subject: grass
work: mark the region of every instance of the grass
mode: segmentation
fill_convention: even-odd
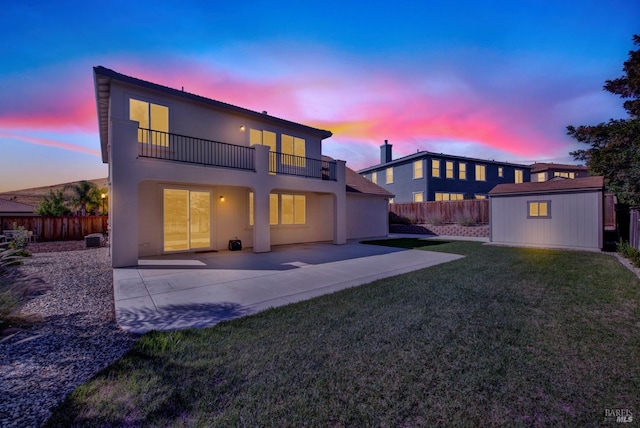
[[[384,241],[385,245],[465,254],[463,259],[225,323],[208,329],[146,334],[126,356],[74,391],[49,419],[48,426],[452,426],[597,426],[604,422],[605,409],[630,409],[635,417],[640,411],[640,281],[607,254],[484,246],[474,242],[404,240]]]

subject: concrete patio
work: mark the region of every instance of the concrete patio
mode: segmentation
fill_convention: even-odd
[[[459,259],[460,255],[417,250],[409,250],[350,242],[339,246],[326,243],[300,244],[273,247],[271,252],[258,254],[245,250],[238,252],[230,251],[168,255],[140,260],[138,267],[113,269],[114,296],[117,321],[122,328],[131,332],[142,333],[153,330],[166,330],[210,326],[222,321],[256,313],[265,309],[289,304],[389,277]]]

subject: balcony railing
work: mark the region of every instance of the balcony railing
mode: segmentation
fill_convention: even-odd
[[[139,156],[143,157],[175,161],[207,166],[223,167],[255,171],[253,148],[191,137],[147,129],[138,128]]]
[[[308,178],[314,178],[326,180],[336,181],[336,162],[303,157],[276,152],[270,152],[269,168],[271,173],[300,176]]]
[[[139,153],[140,157],[160,159],[206,166],[223,167],[255,171],[254,156],[254,148],[175,134],[147,129],[138,128]],[[273,174],[281,174],[336,181],[336,162],[303,157],[275,152],[269,152],[269,172]]]

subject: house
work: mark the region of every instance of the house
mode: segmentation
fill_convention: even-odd
[[[121,74],[103,67],[94,67],[94,79],[102,158],[108,164],[110,214],[109,234],[113,267],[137,266],[139,257],[178,252],[223,250],[227,248],[229,241],[236,238],[255,252],[269,252],[272,245],[324,241],[343,244],[350,238],[385,235],[389,232],[386,224],[388,193],[360,185],[352,180],[353,187],[348,193],[345,162],[322,157],[322,141],[331,136],[330,132],[225,103]],[[358,229],[347,229],[358,221],[369,224]],[[347,216],[365,214],[356,221]]]
[[[23,216],[35,216],[35,208],[34,206],[10,200],[0,198],[0,217]]]
[[[386,140],[381,147],[380,164],[359,170],[361,175],[395,195],[392,202],[397,203],[458,200],[469,198],[484,199],[492,188],[501,183],[518,183],[530,181],[530,166],[510,163],[500,162],[422,151],[392,161],[392,145]]]
[[[588,168],[584,166],[550,163],[535,163],[531,165],[531,181],[536,182],[542,182],[558,177],[574,179],[575,178],[580,178],[589,176]]]
[[[500,184],[489,192],[490,206],[490,241],[498,244],[565,248],[587,250],[600,250],[603,246],[604,220],[603,208],[604,192],[604,181],[602,176],[593,176],[573,179],[557,178],[549,181],[514,184]]]

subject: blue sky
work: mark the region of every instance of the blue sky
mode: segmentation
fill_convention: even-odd
[[[100,160],[92,72],[92,66],[101,65],[126,74],[259,111],[332,131],[334,136],[324,142],[324,152],[358,169],[378,163],[379,147],[386,138],[393,144],[395,157],[425,150],[466,156],[526,163],[537,161],[573,162],[568,153],[580,146],[566,135],[566,125],[592,124],[626,116],[620,99],[601,90],[605,80],[620,76],[635,33],[640,33],[640,3],[634,0],[590,1],[511,1],[440,1],[410,2],[352,1],[292,2],[272,1],[216,2],[190,0],[177,2],[125,1],[99,2],[26,0],[3,5],[0,26],[0,191],[10,190],[107,176],[107,170]]]

